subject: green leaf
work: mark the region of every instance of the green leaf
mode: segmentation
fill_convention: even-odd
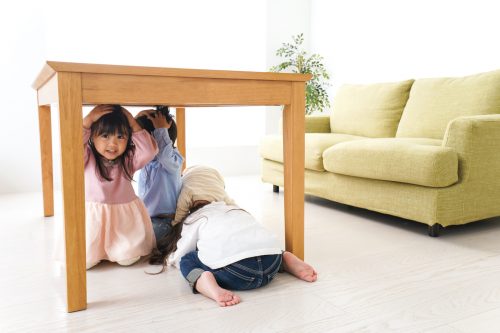
[[[306,106],[305,113],[310,114],[316,111],[322,112],[325,108],[330,107],[330,103],[326,87],[330,86],[329,82],[330,77],[323,63],[323,57],[318,54],[312,54],[310,57],[305,50],[301,47],[304,41],[303,32],[292,37],[292,43],[282,43],[282,45],[276,52],[277,56],[284,58],[284,61],[277,65],[271,67],[269,71],[278,72],[307,73],[312,74],[312,78],[306,84]]]

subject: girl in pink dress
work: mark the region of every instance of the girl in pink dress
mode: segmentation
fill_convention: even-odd
[[[84,161],[86,212],[86,264],[88,269],[96,265],[102,260],[108,260],[124,266],[131,265],[139,260],[141,256],[148,255],[155,246],[155,239],[150,218],[147,209],[135,193],[131,183],[134,172],[141,168],[154,158],[158,151],[156,143],[149,133],[141,128],[131,114],[125,109],[117,105],[97,105],[83,120]]]

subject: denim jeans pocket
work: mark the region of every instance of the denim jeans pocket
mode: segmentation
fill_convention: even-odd
[[[231,284],[231,289],[243,290],[252,289],[254,289],[253,284],[256,278],[255,276],[251,276],[243,274],[233,269],[228,266],[227,266],[222,269],[229,274],[228,279],[228,283]]]

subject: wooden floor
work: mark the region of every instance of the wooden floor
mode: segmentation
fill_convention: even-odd
[[[155,271],[144,262],[131,267],[120,267],[114,264],[102,264],[88,272],[88,310],[69,314],[65,310],[60,267],[53,261],[53,250],[56,231],[61,222],[60,202],[56,208],[56,217],[46,219],[42,217],[41,193],[0,196],[0,246],[2,257],[0,268],[0,332],[299,332],[500,332],[500,219],[492,219],[464,226],[448,228],[439,238],[430,238],[424,225],[311,197],[306,197],[305,214],[305,259],[319,271],[319,280],[313,284],[299,281],[284,272],[268,286],[257,290],[239,293],[244,302],[231,308],[220,308],[203,296],[192,294],[179,271],[174,269],[156,276],[145,275],[144,270]],[[262,184],[257,177],[227,178],[227,189],[240,205],[249,211],[283,239],[283,192],[273,194],[271,185]]]

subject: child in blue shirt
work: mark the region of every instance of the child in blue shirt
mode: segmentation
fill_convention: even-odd
[[[156,110],[150,109],[139,112],[136,119],[140,126],[148,131],[154,138],[158,145],[159,151],[155,158],[150,162],[140,171],[139,182],[139,196],[143,201],[151,217],[153,228],[157,242],[163,237],[171,231],[171,223],[175,215],[177,200],[182,186],[181,175],[182,167],[184,159],[177,149],[174,145],[177,137],[177,126],[171,115],[168,107],[160,106]]]

